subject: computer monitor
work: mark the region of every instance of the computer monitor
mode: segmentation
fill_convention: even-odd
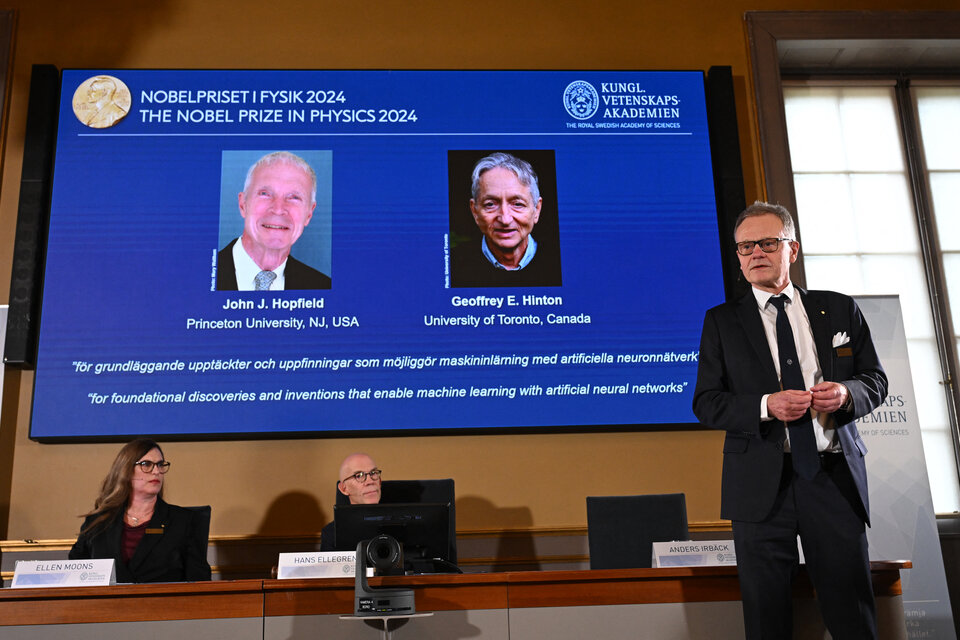
[[[450,539],[449,527],[450,507],[448,503],[393,503],[389,504],[366,504],[334,505],[336,549],[343,551],[355,551],[359,542],[371,539],[380,534],[390,535],[403,546],[405,570],[414,573],[429,573],[460,572],[451,559],[456,557],[454,549],[455,541]]]

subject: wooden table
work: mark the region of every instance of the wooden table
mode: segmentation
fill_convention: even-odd
[[[550,571],[370,578],[370,586],[401,586],[414,589],[417,612],[435,612],[431,617],[416,619],[393,632],[393,638],[508,638],[512,640],[583,638],[743,638],[739,585],[735,566],[587,571]],[[352,578],[287,580],[249,580],[98,587],[0,590],[0,635],[6,640],[68,638],[80,640],[119,637],[165,640],[200,637],[212,640],[272,640],[339,638],[375,639],[375,630],[339,618],[354,611]],[[900,570],[910,566],[910,562],[873,562],[872,566],[882,638],[906,638],[900,584]],[[796,639],[824,637],[809,581],[802,571],[795,585]]]

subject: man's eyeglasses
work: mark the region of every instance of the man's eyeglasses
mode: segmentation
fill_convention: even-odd
[[[764,253],[772,253],[777,251],[781,242],[793,242],[792,238],[766,238],[756,241],[745,241],[736,243],[737,252],[743,256],[748,256],[752,254],[758,244]]]
[[[353,479],[360,483],[364,483],[368,475],[372,480],[376,481],[380,480],[382,470],[376,468],[368,472],[359,471],[343,479],[342,482],[345,482],[351,479]]]
[[[165,474],[169,470],[171,463],[168,461],[164,461],[156,462],[148,460],[142,460],[133,464],[140,468],[145,473],[151,473],[156,466],[161,474]]]

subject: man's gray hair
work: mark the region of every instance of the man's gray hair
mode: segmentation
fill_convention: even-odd
[[[761,201],[756,201],[740,213],[735,222],[733,233],[736,241],[736,231],[746,218],[751,217],[770,214],[776,215],[781,221],[783,228],[783,236],[796,241],[795,225],[791,214],[786,208],[779,204],[773,204]]]
[[[243,190],[245,194],[251,185],[254,172],[258,169],[262,167],[278,164],[287,164],[298,168],[305,172],[311,183],[311,205],[316,204],[317,179],[316,174],[312,167],[304,159],[297,155],[288,151],[276,151],[263,156],[250,167],[246,175]]]
[[[495,168],[504,168],[513,172],[521,183],[530,190],[534,207],[540,198],[540,194],[537,176],[530,163],[505,152],[496,152],[478,161],[472,172],[472,198],[476,201],[479,194],[479,182],[481,177],[485,172]]]

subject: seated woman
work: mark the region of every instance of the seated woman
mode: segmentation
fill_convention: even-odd
[[[211,580],[211,570],[206,558],[208,529],[201,514],[192,510],[168,504],[162,499],[164,478],[170,466],[158,444],[150,439],[137,439],[125,445],[115,459],[91,511],[86,516],[77,541],[69,553],[69,559],[114,558],[117,583],[192,581]]]

